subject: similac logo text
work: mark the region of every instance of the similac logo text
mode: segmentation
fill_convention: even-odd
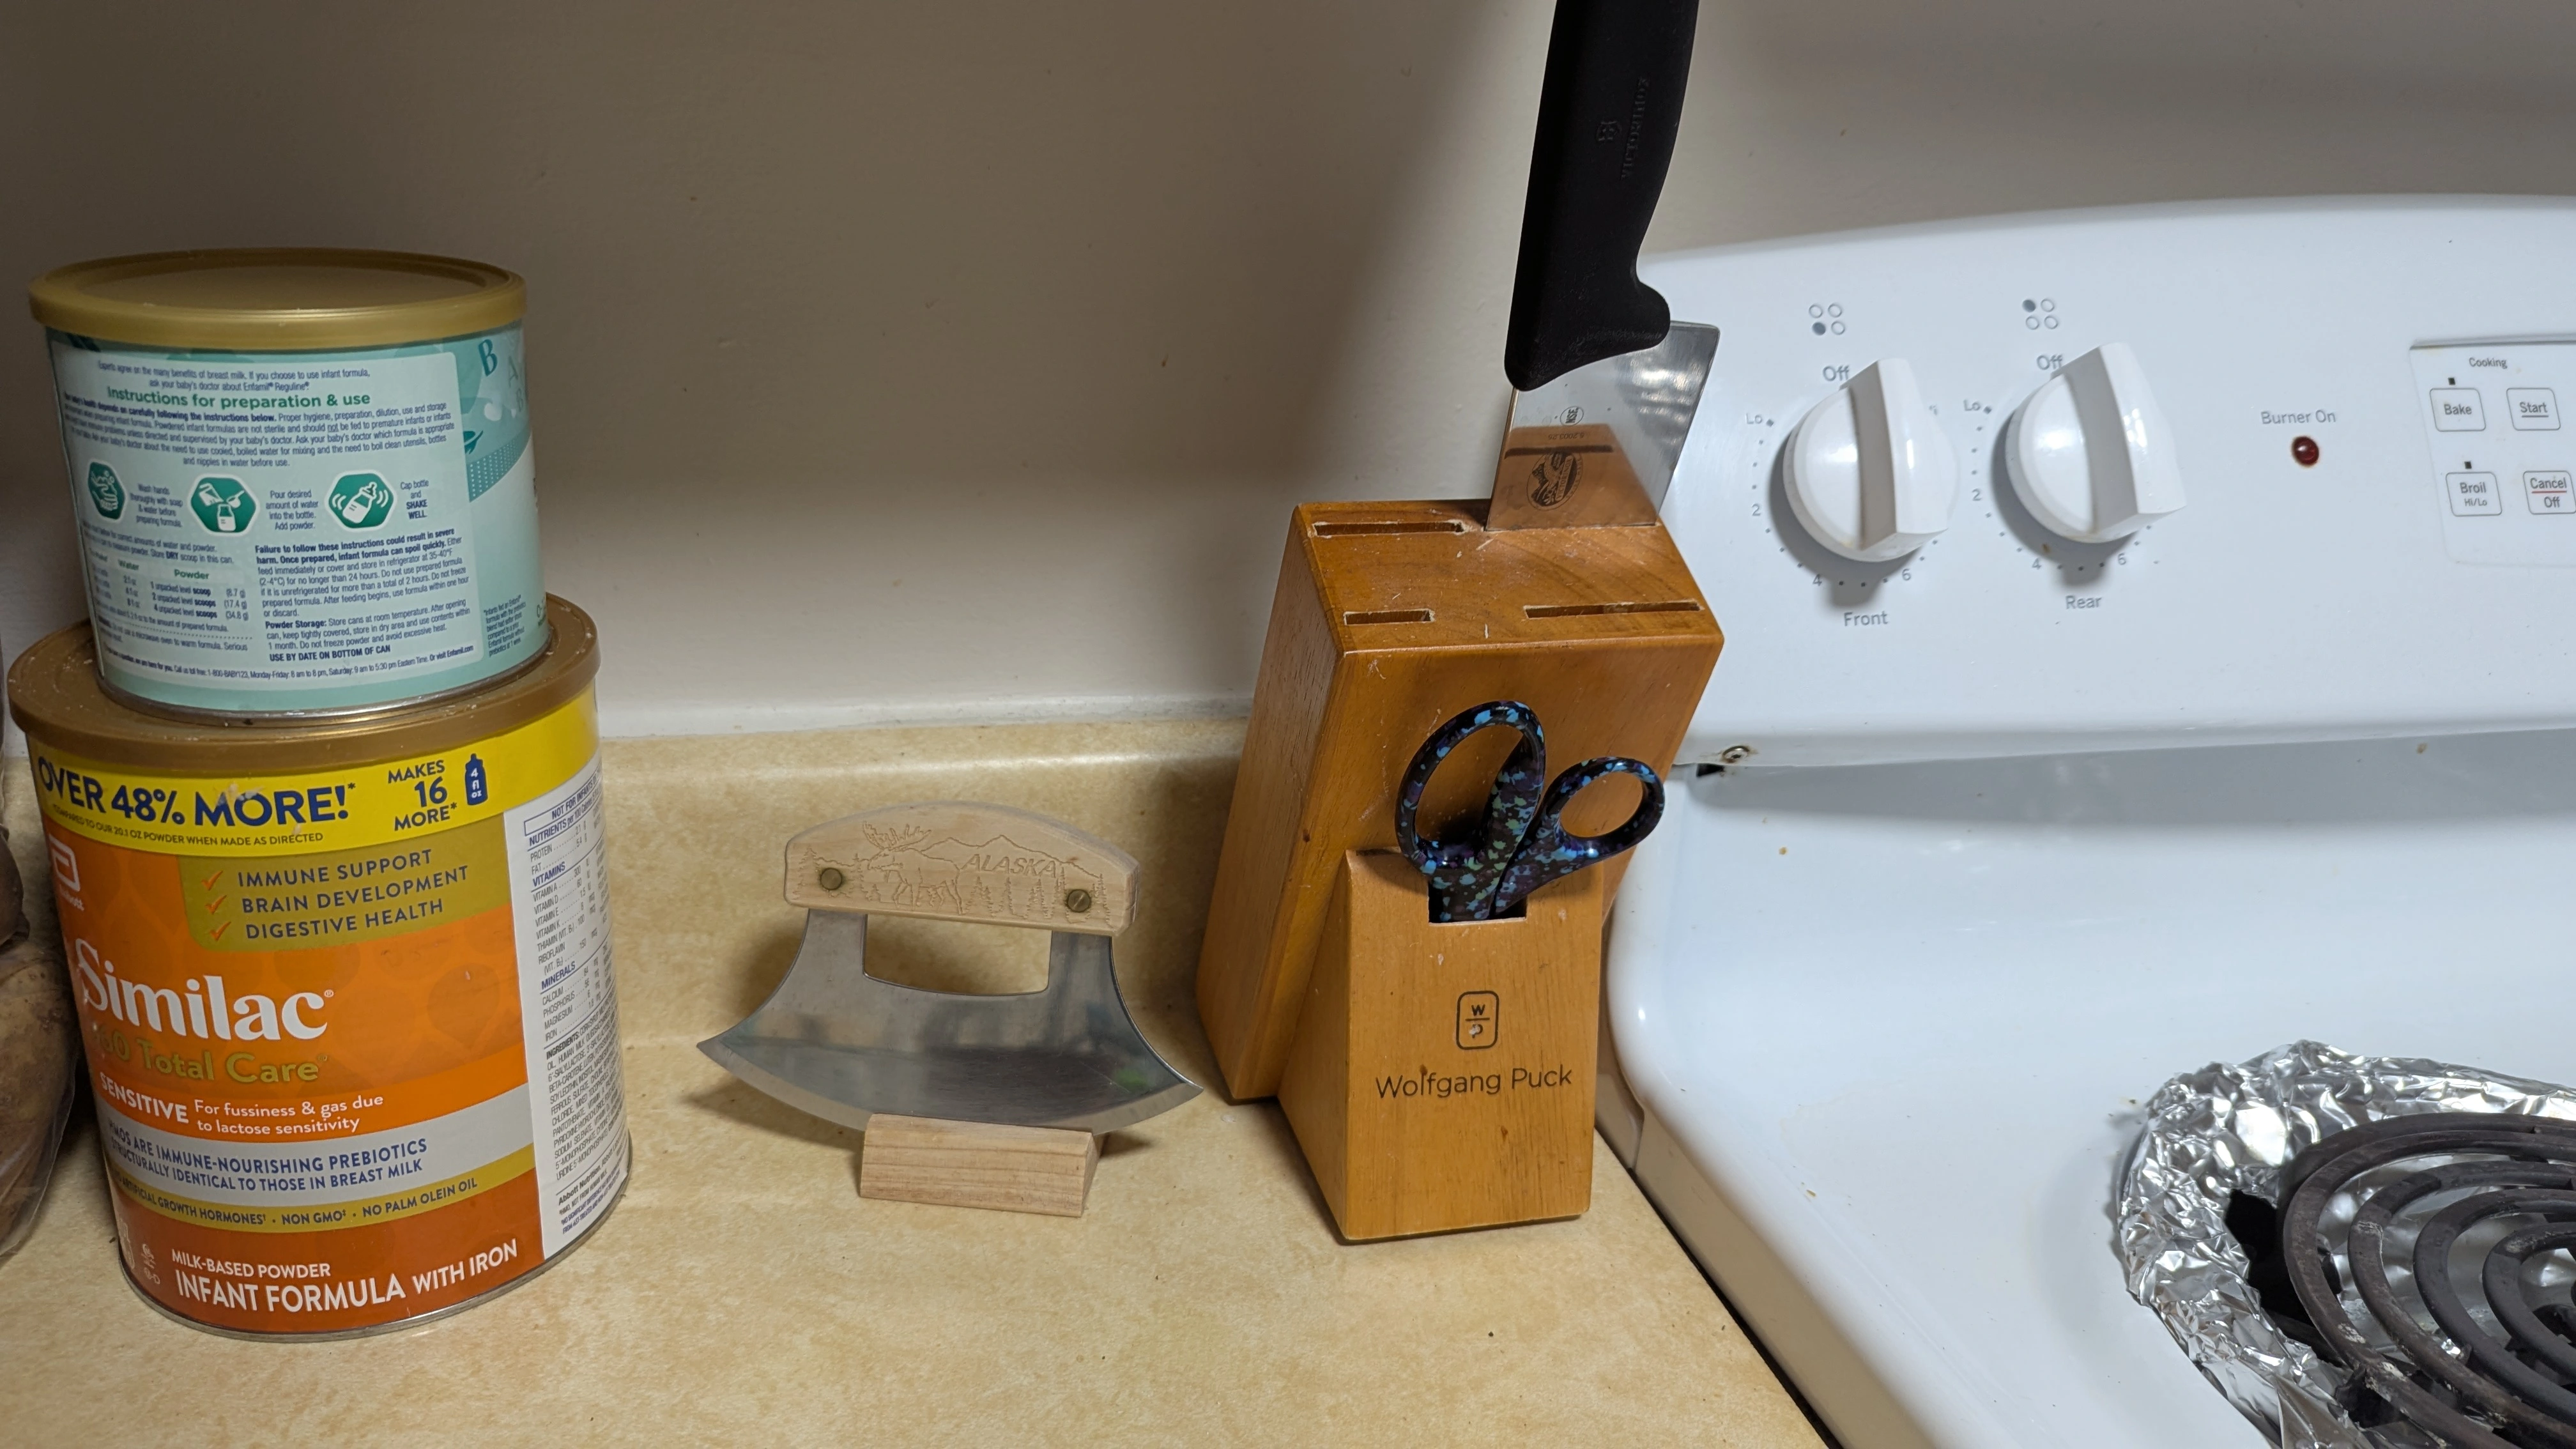
[[[332,992],[293,992],[280,999],[257,993],[228,995],[223,977],[210,973],[184,980],[184,992],[123,976],[87,939],[74,939],[71,973],[82,1004],[130,1027],[203,1040],[278,1041],[290,1038],[308,1042],[323,1037],[329,1024],[319,1019]]]

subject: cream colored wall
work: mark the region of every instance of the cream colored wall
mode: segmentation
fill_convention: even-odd
[[[463,252],[526,273],[549,582],[601,618],[610,728],[629,733],[895,720],[1239,709],[1248,692],[1287,506],[1307,497],[1471,494],[1485,479],[1505,391],[1497,363],[1548,6],[1520,0],[1270,4],[821,3],[150,7],[0,3],[0,279],[94,254],[191,245],[310,242]],[[1992,0],[1972,6],[1849,0],[1705,3],[1686,130],[1653,243],[1664,248],[2001,210],[2224,195],[2397,190],[2576,192],[2566,57],[2576,53],[2576,9],[2521,0],[2431,6],[2416,0]],[[0,639],[13,649],[81,612],[38,333],[0,335]]]

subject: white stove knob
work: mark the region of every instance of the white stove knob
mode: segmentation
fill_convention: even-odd
[[[1876,361],[1812,409],[1799,424],[1787,447],[1784,482],[1790,507],[1801,525],[1822,545],[1842,557],[1869,562],[1892,560],[1912,551],[1949,526],[1958,488],[1958,462],[1948,438],[1922,397],[1909,363],[1893,358]]]
[[[2080,543],[2120,539],[2184,506],[2184,497],[2171,431],[2130,347],[2110,342],[2066,365],[2023,404],[2012,420],[2006,467],[2017,496],[2045,528]]]

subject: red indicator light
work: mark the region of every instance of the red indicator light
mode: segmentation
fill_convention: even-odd
[[[2319,445],[2313,438],[2304,435],[2295,437],[2290,447],[2294,460],[2301,466],[2313,466],[2318,462],[2320,455]]]

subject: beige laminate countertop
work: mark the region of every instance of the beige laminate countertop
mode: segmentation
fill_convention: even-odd
[[[737,1083],[693,1049],[765,996],[793,953],[799,914],[778,898],[779,846],[802,825],[905,798],[980,798],[1055,813],[1132,850],[1145,865],[1144,916],[1118,944],[1121,984],[1144,1032],[1194,1080],[1214,1079],[1190,1001],[1196,942],[1241,726],[1173,723],[867,731],[612,742],[607,749],[612,904],[634,1173],[624,1199],[587,1245],[493,1302],[418,1328],[338,1343],[246,1343],[168,1322],[126,1288],[117,1266],[94,1135],[80,1117],[33,1240],[0,1268],[0,1439],[31,1444],[781,1442],[1230,1444],[1531,1442],[1814,1446],[1806,1421],[1613,1157],[1597,1145],[1593,1209],[1577,1220],[1359,1246],[1338,1243],[1283,1118],[1270,1102],[1230,1105],[1214,1092],[1108,1139],[1086,1216],[1062,1219],[859,1200],[853,1187],[860,1136],[790,1110]],[[881,935],[871,967],[926,985],[1017,982],[1043,971],[1043,934],[957,927]],[[23,859],[34,818],[20,761],[0,792]]]

